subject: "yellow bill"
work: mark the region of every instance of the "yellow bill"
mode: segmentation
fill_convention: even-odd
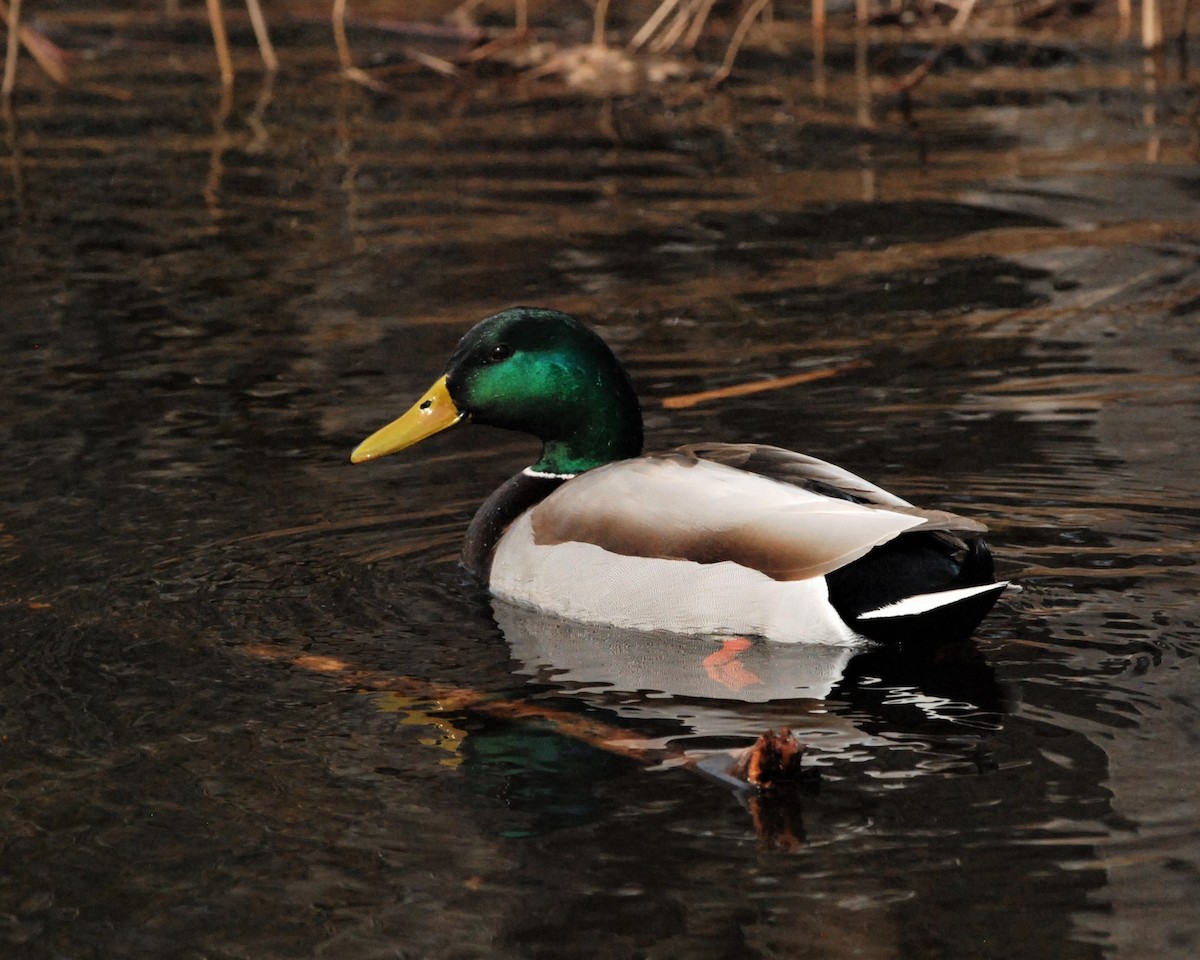
[[[446,376],[443,376],[402,416],[374,433],[361,443],[352,453],[350,458],[353,463],[359,463],[401,451],[429,437],[458,423],[465,416],[457,408],[447,390]]]

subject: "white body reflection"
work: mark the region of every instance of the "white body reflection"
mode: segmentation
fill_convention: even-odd
[[[931,721],[956,738],[988,735],[998,727],[1002,699],[993,672],[971,647],[889,648],[865,643],[852,647],[776,642],[738,637],[716,638],[627,630],[566,620],[493,599],[493,614],[509,645],[517,674],[553,688],[553,695],[568,695],[629,720],[672,723],[668,733],[651,739],[620,738],[624,746],[705,751],[749,744],[768,729],[790,729],[816,754],[837,754],[843,762],[866,758],[871,748],[903,738],[907,751],[920,751],[911,734],[932,735]]]
[[[520,665],[517,672],[579,692],[614,692],[759,703],[770,701],[823,700],[841,678],[847,664],[866,647],[787,644],[743,638],[696,637],[628,630],[564,620],[497,600],[493,602],[494,615]]]

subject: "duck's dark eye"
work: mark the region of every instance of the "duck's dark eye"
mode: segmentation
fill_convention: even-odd
[[[513,352],[512,347],[507,344],[502,343],[492,346],[487,353],[487,359],[492,362],[497,362],[505,360],[512,356]]]

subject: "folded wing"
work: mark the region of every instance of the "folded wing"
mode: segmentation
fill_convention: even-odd
[[[927,514],[862,480],[864,487],[874,492],[875,503],[832,496],[808,485],[782,482],[752,471],[696,455],[688,449],[611,464],[586,473],[564,484],[531,511],[534,541],[541,546],[583,541],[620,555],[696,561],[705,564],[732,562],[782,581],[806,579],[830,573],[864,555],[874,547],[915,528],[939,530],[948,514]],[[854,479],[852,474],[815,460],[816,465]]]

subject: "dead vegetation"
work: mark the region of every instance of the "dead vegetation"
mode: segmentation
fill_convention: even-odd
[[[930,50],[924,61],[894,84],[899,92],[919,85],[949,48],[966,40],[1013,35],[1015,30],[1036,33],[1050,23],[1107,15],[1113,41],[1126,42],[1134,33],[1135,13],[1131,0],[851,0],[791,2],[764,0],[592,0],[587,35],[575,36],[563,26],[578,21],[580,4],[557,0],[425,0],[404,8],[409,20],[395,21],[386,6],[372,0],[356,3],[353,15],[348,0],[329,0],[328,6],[277,4],[273,9],[277,20],[326,18],[340,77],[387,96],[389,75],[427,70],[453,79],[485,66],[534,78],[554,76],[570,87],[609,93],[630,92],[643,86],[699,78],[716,87],[734,75],[739,54],[749,45],[781,51],[802,44],[811,54],[813,91],[823,100],[829,73],[829,52],[835,44],[852,49],[856,75],[869,72],[871,46],[918,41]],[[7,37],[1,94],[7,100],[16,88],[22,49],[56,85],[70,86],[74,56],[23,18],[22,0],[0,0]],[[244,17],[253,31],[262,67],[269,75],[283,64],[272,43],[270,25],[258,0],[224,6],[221,0],[205,0],[204,15],[212,32],[216,69],[224,86],[233,85],[236,73],[226,17]],[[1192,5],[1182,0],[1165,15],[1159,0],[1142,0],[1137,20],[1142,46],[1150,53],[1187,39]],[[385,30],[398,37],[404,60],[399,66],[363,67],[355,59],[348,28]],[[165,0],[164,18],[190,16],[175,0]]]

